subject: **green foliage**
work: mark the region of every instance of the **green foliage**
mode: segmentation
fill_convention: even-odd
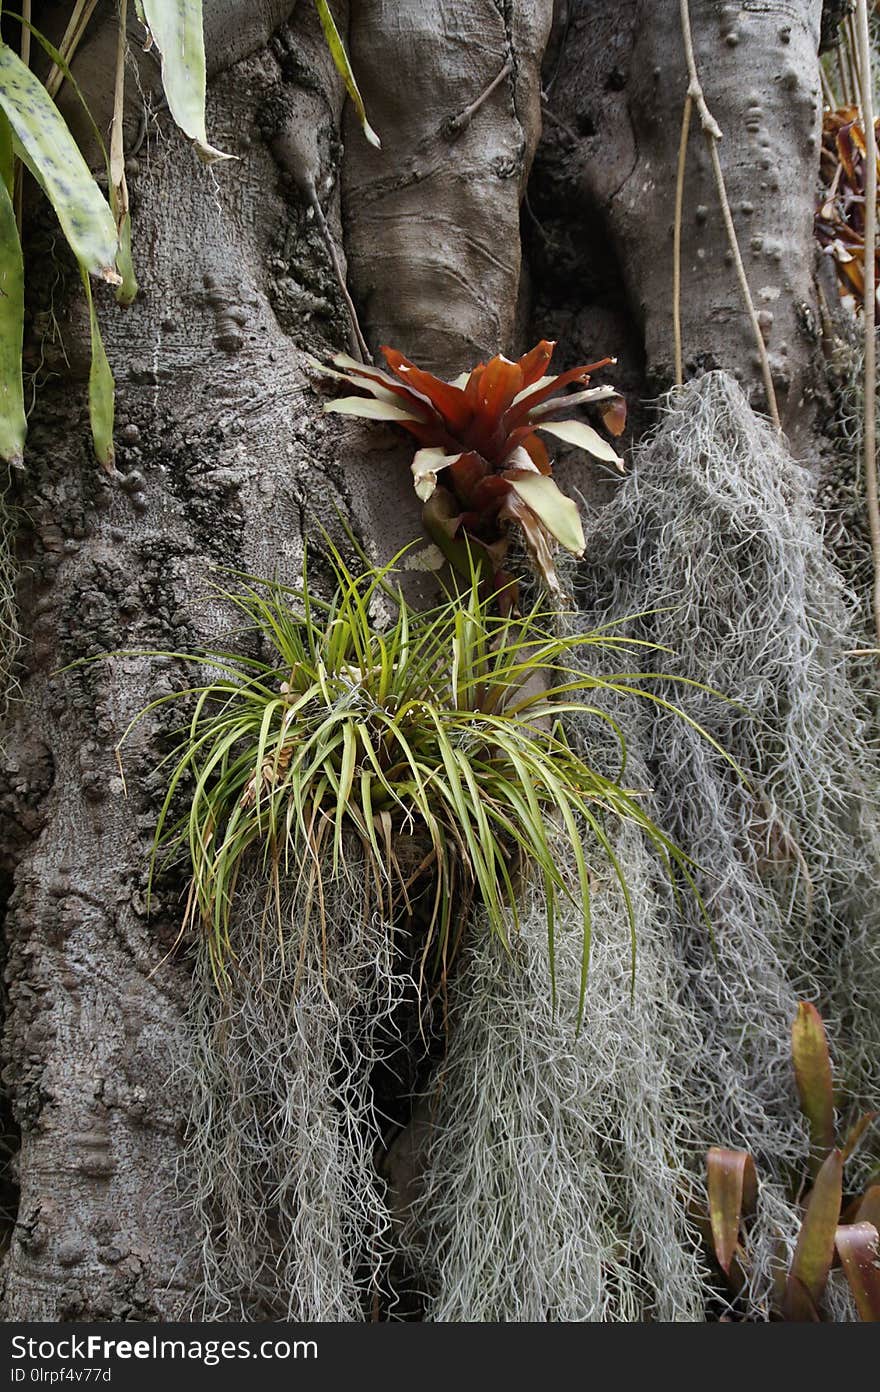
[[[845,1203],[843,1186],[845,1165],[876,1116],[873,1112],[861,1117],[839,1148],[834,1141],[834,1098],[830,1052],[822,1018],[812,1004],[801,1001],[792,1029],[792,1058],[801,1109],[809,1128],[811,1144],[809,1173],[800,1228],[790,1266],[779,1260],[776,1279],[776,1312],[779,1318],[802,1323],[821,1319],[821,1303],[834,1261],[839,1259],[862,1321],[880,1322],[880,1282],[878,1268],[877,1185]],[[708,1215],[696,1214],[709,1248],[735,1295],[747,1287],[748,1251],[742,1232],[743,1221],[754,1211],[757,1196],[756,1173],[753,1158],[746,1152],[712,1147],[707,1154]]]
[[[101,336],[90,283],[87,273],[82,269],[82,280],[89,310],[91,349],[89,385],[89,400],[90,420],[93,443],[97,459],[109,472],[114,464],[113,427],[115,406],[115,384]]]
[[[8,45],[0,43],[0,104],[3,126],[3,148],[9,147],[31,173],[51,203],[85,282],[91,274],[117,285],[122,280],[116,269],[117,231],[113,213],[84,160],[64,120],[44,86]],[[23,282],[20,236],[11,203],[0,220],[0,271],[9,294],[0,317],[0,452],[12,464],[21,460],[26,430],[23,403],[21,350],[23,321]],[[112,381],[88,287],[93,358],[90,380],[90,408],[96,452],[104,466],[112,468],[112,427],[109,442],[106,437],[106,396],[108,381],[112,398]],[[67,72],[63,57],[31,26],[27,26],[56,62]]]
[[[109,157],[70,69],[70,61],[95,6],[76,5],[60,52],[25,18],[14,16],[42,46],[55,64],[48,80],[54,92],[64,80],[70,84],[85,110],[107,166],[111,198],[109,204],[90,171],[50,93],[10,47],[0,42],[0,171],[11,195],[11,153],[25,165],[50,201],[82,274],[89,311],[92,358],[89,379],[89,412],[96,457],[107,470],[114,469],[113,432],[115,384],[104,347],[88,277],[93,274],[117,286],[119,303],[129,304],[138,292],[131,259],[131,222],[124,176],[121,131],[125,53],[124,25],[127,8],[123,2],[117,17],[119,30],[111,152]],[[226,158],[207,144],[204,126],[205,68],[201,0],[146,0],[137,8],[162,55],[163,83],[171,112],[204,159]],[[0,190],[0,285],[5,295],[0,315],[0,457],[14,463],[21,460],[26,430],[23,402],[21,351],[23,316],[22,255],[12,204]]]
[[[23,260],[11,194],[11,159],[0,176],[0,458],[14,464],[21,461],[26,433],[22,372],[22,349],[24,302],[24,283]],[[9,127],[5,115],[0,114],[0,140],[9,135]],[[7,147],[11,155],[11,135]]]
[[[90,273],[116,283],[118,279],[115,267],[117,235],[112,213],[84,160],[63,118],[43,85],[7,44],[0,44],[0,103],[12,129],[14,151],[33,175],[52,204],[67,240],[78,262]]]
[[[171,114],[179,128],[190,138],[200,158],[208,163],[231,158],[209,144],[207,139],[205,111],[206,87],[206,64],[204,42],[202,0],[139,0],[138,11],[161,58],[162,83]]]
[[[220,593],[242,613],[265,658],[213,651],[188,656],[220,673],[181,694],[196,701],[192,717],[169,759],[170,772],[153,855],[185,853],[193,870],[187,920],[206,932],[219,978],[236,958],[233,897],[246,855],[254,855],[267,881],[267,907],[281,928],[280,881],[303,876],[323,933],[324,878],[345,869],[347,844],[366,860],[365,912],[379,909],[388,921],[419,897],[425,920],[423,958],[441,976],[456,946],[472,898],[480,902],[488,929],[504,942],[518,929],[517,889],[528,874],[541,878],[546,908],[551,983],[555,994],[554,909],[562,896],[578,904],[583,936],[579,1012],[583,1006],[590,955],[592,876],[612,874],[620,883],[635,947],[636,922],[624,871],[611,845],[613,824],[632,822],[651,840],[666,866],[691,882],[690,861],[649,818],[641,792],[622,785],[626,749],[620,729],[589,700],[602,689],[638,699],[657,700],[642,684],[650,672],[588,677],[566,664],[574,648],[593,645],[626,650],[653,646],[620,638],[610,629],[573,638],[557,636],[553,613],[538,606],[524,617],[497,617],[493,595],[482,597],[476,567],[469,586],[427,611],[414,611],[393,586],[393,564],[355,576],[331,547],[335,594],[328,604],[309,596],[305,567],[301,589],[246,577],[241,589]],[[619,740],[620,777],[604,777],[572,749],[559,723],[566,713],[609,722]],[[379,602],[394,609],[384,628],[371,617]],[[404,845],[417,848],[417,870],[405,870]],[[177,796],[185,792],[188,808],[178,821],[171,820]],[[561,866],[572,856],[577,880],[571,884]],[[175,694],[156,701],[136,718],[175,698]]]
[[[10,46],[0,41],[0,184],[0,325],[0,458],[13,464],[21,461],[26,432],[22,379],[23,285],[22,252],[13,206],[13,155],[25,165],[50,201],[86,284],[92,353],[89,387],[90,418],[96,457],[108,471],[114,468],[112,436],[115,386],[103,344],[87,275],[95,275],[117,286],[117,298],[122,305],[130,304],[138,291],[131,258],[131,221],[125,184],[122,131],[127,0],[121,0],[117,17],[119,36],[116,71],[113,131],[109,156],[69,67],[95,6],[77,0],[59,52],[24,16],[11,14],[42,46],[54,63],[46,88]],[[205,122],[206,74],[202,0],[136,0],[135,9],[160,57],[163,88],[173,118],[206,163],[232,158],[208,144]],[[90,171],[52,97],[64,81],[71,85],[83,106],[107,165],[110,193],[109,204]],[[325,0],[315,0],[331,54],[372,144],[380,143],[366,119],[363,103],[342,41]]]
[[[378,149],[381,143],[379,137],[368,121],[364,104],[348,55],[334,20],[327,0],[314,0],[328,47],[336,67],[343,79],[349,96],[356,110],[366,139]]]

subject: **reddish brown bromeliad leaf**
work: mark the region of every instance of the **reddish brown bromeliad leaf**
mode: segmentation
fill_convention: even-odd
[[[880,1322],[880,1256],[878,1252],[878,1230],[871,1222],[862,1221],[855,1224],[838,1226],[836,1230],[835,1246],[856,1304],[862,1322]]]
[[[757,1177],[753,1158],[748,1152],[712,1147],[707,1154],[707,1187],[712,1241],[716,1257],[725,1275],[729,1275],[739,1241],[742,1218],[754,1212],[757,1195]]]
[[[583,554],[584,536],[576,504],[560,492],[552,478],[552,463],[539,431],[622,470],[623,463],[607,437],[571,412],[581,407],[596,411],[597,423],[615,438],[625,429],[626,403],[612,386],[587,387],[591,373],[614,362],[611,357],[555,375],[546,374],[556,344],[545,339],[514,363],[500,355],[449,382],[421,369],[393,348],[382,348],[390,373],[341,354],[334,358],[335,370],[321,369],[367,394],[337,398],[326,405],[325,410],[399,425],[417,440],[412,469],[415,491],[422,501],[426,530],[453,566],[468,572],[468,551],[489,570],[495,588],[511,601],[510,577],[501,569],[511,524],[519,526],[537,567],[553,592],[560,593],[552,556],[557,543],[575,555]],[[559,396],[564,388],[575,385],[579,389]]]
[[[822,248],[835,261],[841,298],[852,300],[855,309],[862,310],[864,302],[866,179],[866,149],[865,132],[858,107],[852,105],[824,113],[820,167],[824,190],[815,218],[815,235]],[[875,250],[878,305],[880,307],[880,246]],[[880,117],[876,127],[880,136]]]
[[[818,1318],[818,1311],[833,1259],[842,1203],[843,1156],[840,1150],[832,1149],[819,1169],[815,1183],[806,1200],[803,1218],[782,1301],[782,1312],[785,1319],[795,1321],[811,1321]]]

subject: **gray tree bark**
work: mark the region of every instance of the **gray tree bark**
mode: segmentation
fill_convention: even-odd
[[[140,296],[124,313],[102,297],[100,314],[118,387],[118,477],[104,477],[90,455],[84,409],[88,323],[48,215],[35,203],[30,215],[30,359],[41,376],[22,487],[20,616],[27,643],[7,747],[3,795],[7,1010],[4,1080],[20,1145],[15,1161],[19,1192],[4,1267],[6,1319],[184,1318],[196,1280],[187,1219],[174,1197],[186,1104],[171,1075],[189,983],[186,949],[176,951],[181,885],[167,880],[149,916],[144,901],[148,855],[162,783],[153,770],[170,737],[165,719],[152,718],[125,749],[126,797],[113,748],[142,705],[186,680],[174,660],[118,655],[71,671],[64,664],[129,648],[185,650],[230,627],[230,617],[207,595],[214,565],[297,577],[304,539],[318,522],[338,531],[337,509],[379,558],[420,533],[404,450],[393,436],[325,418],[304,357],[348,347],[352,331],[312,201],[318,196],[372,349],[387,341],[449,376],[494,351],[516,352],[531,309],[532,337],[558,334],[570,360],[619,351],[623,386],[654,390],[670,382],[671,220],[678,126],[686,84],[674,0],[556,4],[548,0],[365,0],[351,7],[350,51],[383,152],[364,144],[330,63],[310,4],[205,0],[211,141],[239,160],[206,171],[161,113],[129,166]],[[724,6],[693,0],[695,37],[709,101],[725,133],[723,160],[756,300],[762,311],[789,428],[803,438],[815,383],[811,224],[818,113],[816,50],[820,0]],[[694,133],[687,200],[684,321],[688,364],[727,366],[758,393],[759,378],[702,151]],[[114,31],[109,3],[76,69],[104,124]],[[527,219],[535,295],[527,296],[519,231],[520,206],[541,126],[541,63],[549,39],[545,133]],[[151,58],[136,60],[142,90],[158,90]],[[136,143],[142,98],[136,97],[126,136]],[[469,108],[505,68],[503,79],[470,115]]]
[[[569,333],[582,340],[625,338],[625,382],[639,383],[653,396],[673,380],[672,273],[674,198],[681,118],[688,83],[676,0],[659,4],[630,0],[570,1],[550,61],[545,128],[533,207],[552,209],[547,235],[562,241],[567,274],[559,298],[571,289]],[[815,447],[815,403],[822,394],[812,226],[814,213],[821,112],[818,48],[822,0],[753,1],[740,4],[690,0],[696,59],[707,101],[722,131],[720,156],[737,235],[770,361],[784,427],[797,451]],[[758,407],[766,409],[757,350],[736,279],[706,145],[696,112],[691,125],[682,229],[682,323],[686,374],[721,366],[735,373]]]

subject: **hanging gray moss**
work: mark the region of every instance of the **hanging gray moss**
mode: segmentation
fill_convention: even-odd
[[[221,990],[204,949],[198,961],[190,1023],[192,1051],[181,1065],[193,1097],[188,1147],[182,1174],[183,1191],[201,1232],[202,1304],[196,1314],[203,1318],[350,1322],[363,1320],[386,1260],[389,1221],[384,1188],[373,1161],[382,1134],[372,1086],[373,1067],[394,1055],[396,1009],[414,987],[395,961],[395,937],[378,917],[363,919],[362,881],[353,869],[326,884],[326,936],[312,915],[311,931],[304,937],[305,905],[292,890],[286,897],[280,933],[264,913],[264,887],[244,889],[237,895],[235,951],[237,957]]]
[[[756,990],[739,1004],[694,990],[684,942],[691,927],[657,889],[660,869],[636,833],[629,830],[615,848],[626,869],[638,920],[637,979],[630,995],[630,928],[616,883],[598,886],[594,906],[594,944],[583,1029],[575,1031],[580,942],[577,913],[563,914],[556,941],[558,1002],[552,1010],[543,905],[536,893],[509,957],[497,942],[477,932],[450,987],[448,1054],[426,1097],[427,1139],[405,1238],[410,1264],[424,1274],[427,1318],[438,1321],[699,1321],[724,1309],[725,1295],[688,1222],[689,1201],[703,1198],[704,1155],[709,1144],[764,1145],[773,1158],[762,1167],[758,1212],[749,1227],[751,1314],[769,1314],[779,1239],[790,1258],[799,1227],[785,1162],[802,1169],[809,1148],[785,1060],[795,1000],[779,957],[763,937],[748,958],[759,974]],[[751,1055],[760,1051],[780,1060],[779,1076],[764,1084]],[[837,1318],[849,1315],[847,1298],[834,1292]],[[633,754],[633,786],[645,786]],[[719,1009],[728,1014],[721,1028],[712,1016]]]
[[[692,1026],[682,1017],[678,959],[652,910],[651,865],[637,835],[626,833],[626,867],[641,919],[637,993],[630,999],[630,932],[617,883],[598,886],[594,901],[595,941],[583,1028],[576,1031],[581,935],[577,910],[561,916],[556,940],[557,1010],[551,1005],[546,927],[540,894],[532,895],[511,955],[477,926],[450,988],[448,1053],[425,1100],[429,1126],[422,1175],[405,1234],[411,1263],[422,1271],[427,1286],[426,1318],[437,1321],[640,1320],[650,1313],[663,1319],[700,1320],[703,1316],[703,1265],[684,1213],[691,1182],[685,1163],[688,1125],[674,1068],[675,1040],[693,1037]]]
[[[792,1078],[790,1032],[799,997],[817,998],[825,1014],[849,1113],[876,1099],[880,1006],[876,891],[880,854],[876,812],[877,768],[863,709],[848,677],[846,652],[853,644],[851,599],[825,555],[811,503],[812,480],[754,415],[735,382],[716,372],[693,383],[666,409],[658,431],[638,452],[633,473],[594,524],[576,581],[579,606],[567,620],[576,632],[641,612],[625,631],[673,650],[644,655],[633,665],[711,685],[731,699],[669,681],[655,688],[708,730],[750,776],[749,788],[700,734],[674,713],[611,703],[629,744],[628,783],[648,795],[653,816],[699,863],[698,882],[713,925],[713,943],[692,895],[672,896],[647,848],[630,831],[618,846],[639,919],[635,996],[628,999],[628,926],[611,887],[596,899],[593,956],[584,1029],[574,1037],[570,996],[576,977],[576,935],[568,924],[557,943],[560,1010],[550,1011],[540,913],[527,918],[512,964],[495,945],[477,937],[451,990],[449,1056],[428,1103],[431,1119],[423,1184],[411,1211],[409,1240],[427,1278],[429,1319],[699,1319],[723,1309],[723,1289],[703,1264],[684,1219],[688,1195],[701,1189],[705,1150],[714,1143],[751,1151],[761,1175],[758,1211],[749,1228],[749,1317],[770,1316],[775,1261],[793,1250],[800,1215],[791,1195],[792,1176],[802,1171],[809,1148]],[[834,1320],[853,1317],[847,1293],[832,1280],[825,1309]],[[596,728],[584,721],[572,736],[593,759],[604,757]],[[584,652],[607,670],[609,653]]]
[[[713,939],[691,895],[673,896],[651,849],[631,826],[616,841],[638,919],[637,970],[630,995],[630,930],[615,880],[595,855],[594,944],[583,1028],[576,1030],[581,938],[578,912],[561,913],[556,942],[557,1007],[551,1008],[544,905],[531,888],[510,954],[474,920],[449,981],[444,1056],[425,1088],[418,1126],[419,1164],[402,1222],[376,1170],[383,1130],[373,1089],[376,1066],[389,1063],[412,982],[396,967],[385,923],[362,923],[356,875],[327,909],[328,937],[296,949],[303,904],[287,902],[284,952],[262,922],[262,900],[247,898],[237,928],[242,969],[219,995],[204,965],[193,1016],[191,1198],[203,1227],[204,1311],[216,1317],[361,1320],[395,1251],[422,1292],[424,1318],[435,1321],[701,1320],[721,1313],[725,1298],[688,1221],[688,1200],[701,1193],[705,1150],[712,1143],[751,1151],[761,1177],[758,1211],[749,1228],[748,1317],[768,1318],[779,1245],[791,1256],[800,1219],[790,1188],[809,1151],[790,1066],[790,1030],[799,997],[817,999],[829,1029],[844,1117],[875,1102],[880,1029],[878,770],[865,709],[849,678],[847,651],[855,645],[851,598],[824,552],[809,476],[756,417],[732,379],[713,372],[691,384],[671,402],[615,499],[595,521],[575,581],[579,607],[566,619],[577,632],[630,615],[625,631],[670,649],[626,660],[666,677],[655,689],[704,726],[744,769],[748,783],[678,714],[608,697],[629,745],[626,784],[643,793],[657,822],[695,859]],[[602,721],[582,720],[571,735],[584,754],[614,770],[615,748]],[[847,1293],[833,1279],[825,1303],[829,1318],[853,1317]],[[605,672],[614,654],[590,647],[583,656]],[[676,676],[711,685],[729,699],[671,680]]]
[[[856,625],[864,647],[873,643],[871,617],[873,570],[864,471],[864,326],[861,319],[841,309],[837,315],[833,351],[826,365],[828,386],[834,410],[825,428],[832,439],[832,450],[821,462],[816,498],[823,517],[826,551],[857,598]],[[860,670],[864,677],[870,677],[875,664],[863,661]],[[877,400],[877,427],[880,432],[880,404]]]
[[[655,816],[703,867],[702,886],[716,929],[717,963],[696,926],[686,949],[694,990],[704,994],[707,1017],[725,1029],[724,998],[745,1013],[732,1030],[752,1059],[746,1093],[757,1100],[781,1087],[788,1067],[785,1048],[776,1057],[763,1036],[767,1010],[755,947],[762,939],[772,948],[794,992],[818,998],[840,1066],[839,1080],[853,1109],[876,1101],[877,1060],[880,1056],[880,832],[876,733],[850,677],[847,652],[857,645],[852,598],[826,555],[812,500],[812,479],[750,408],[734,380],[713,372],[692,383],[668,405],[658,432],[639,450],[633,473],[592,529],[578,583],[583,625],[645,610],[661,610],[629,626],[635,636],[651,637],[673,651],[652,655],[657,670],[711,685],[730,700],[676,684],[664,692],[704,725],[745,771],[753,787],[745,787],[707,743],[675,716],[658,711],[641,750],[653,776]]]

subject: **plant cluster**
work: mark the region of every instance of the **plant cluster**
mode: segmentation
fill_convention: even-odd
[[[131,224],[123,145],[124,88],[128,0],[119,0],[117,18],[118,39],[114,85],[114,110],[109,153],[69,67],[96,7],[95,0],[75,0],[58,49],[23,15],[7,16],[22,27],[21,55],[0,38],[0,459],[20,464],[27,430],[22,373],[24,306],[24,272],[21,242],[21,166],[28,170],[53,207],[66,240],[78,264],[89,309],[91,342],[89,405],[92,436],[97,460],[111,473],[114,466],[113,430],[115,386],[93,302],[90,276],[116,286],[119,303],[129,305],[138,292],[131,257]],[[134,0],[149,45],[160,55],[163,90],[173,119],[206,164],[231,158],[208,143],[205,115],[206,79],[202,0]],[[54,100],[65,81],[79,99],[106,166],[109,201],[97,183]],[[326,0],[315,0],[325,39],[370,143],[380,144],[368,120],[349,60]],[[29,67],[31,37],[44,49],[52,64],[44,86]]]
[[[808,1176],[801,1186],[802,1220],[792,1260],[788,1265],[780,1257],[775,1274],[775,1314],[788,1321],[820,1321],[821,1301],[834,1263],[842,1267],[862,1321],[880,1322],[880,1263],[878,1257],[880,1214],[880,1183],[872,1182],[860,1194],[844,1196],[844,1167],[878,1114],[864,1113],[839,1145],[835,1137],[835,1107],[831,1060],[823,1021],[813,1004],[801,1002],[792,1027],[792,1058],[801,1109],[808,1125],[811,1146]],[[734,1296],[745,1288],[749,1264],[747,1239],[743,1235],[743,1223],[755,1210],[758,1194],[756,1166],[750,1152],[713,1147],[707,1153],[708,1212],[701,1216],[706,1241]]]
[[[326,404],[325,410],[400,425],[419,443],[411,465],[416,493],[422,501],[425,530],[458,572],[467,578],[474,557],[481,563],[498,594],[510,605],[516,592],[503,568],[510,524],[517,524],[543,578],[554,593],[560,593],[552,556],[557,542],[577,557],[584,553],[584,536],[577,505],[562,493],[552,478],[552,464],[538,431],[622,469],[622,461],[610,443],[592,425],[571,415],[575,408],[588,407],[612,436],[620,435],[626,422],[625,402],[612,386],[587,387],[591,373],[615,361],[611,357],[555,375],[546,374],[556,344],[543,340],[514,363],[500,355],[449,382],[417,367],[393,347],[381,348],[391,372],[358,363],[342,353],[334,358],[336,377],[360,389],[365,395],[338,398]],[[561,396],[560,391],[574,383],[580,390]]]
[[[625,742],[619,728],[589,700],[591,691],[666,703],[645,688],[640,670],[604,678],[571,667],[572,650],[592,645],[629,652],[652,645],[617,637],[612,627],[569,639],[553,633],[553,614],[538,606],[523,617],[498,616],[475,571],[467,588],[418,613],[393,588],[393,563],[355,575],[331,547],[335,593],[328,603],[309,596],[307,570],[298,589],[248,578],[225,596],[246,619],[245,632],[267,656],[209,652],[187,658],[208,664],[219,674],[181,694],[196,701],[193,714],[168,761],[171,767],[153,855],[185,851],[193,871],[186,921],[206,933],[219,981],[237,957],[231,909],[246,857],[251,853],[266,883],[266,913],[282,935],[281,885],[299,883],[323,938],[325,879],[344,872],[350,846],[368,869],[363,884],[365,917],[379,911],[390,926],[401,907],[411,913],[418,897],[425,931],[421,959],[442,975],[459,941],[470,901],[479,900],[489,929],[505,943],[518,926],[517,889],[526,875],[537,874],[545,897],[551,980],[554,972],[555,906],[562,897],[577,906],[582,927],[581,1011],[590,956],[592,877],[585,841],[620,883],[634,936],[636,925],[624,870],[614,852],[609,827],[632,822],[651,840],[665,865],[691,881],[690,861],[651,820],[639,791],[624,787]],[[570,746],[559,721],[567,713],[610,722],[620,745],[620,778],[604,777]],[[370,617],[379,596],[394,603],[394,616],[384,629]],[[186,812],[173,821],[176,793],[186,789]],[[576,883],[562,870],[561,846],[576,869]],[[414,870],[402,849],[416,847]]]

